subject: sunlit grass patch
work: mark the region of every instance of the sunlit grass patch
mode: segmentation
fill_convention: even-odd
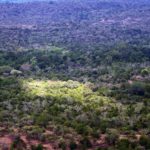
[[[62,98],[69,97],[78,100],[83,100],[85,86],[84,85],[79,83],[80,82],[72,81],[66,81],[68,82],[62,81],[52,81],[48,80],[46,81],[34,80],[30,81],[28,80],[24,80],[23,82],[23,86],[27,94],[34,96],[39,96],[43,97],[43,96],[47,97],[47,96],[55,98]]]
[[[76,81],[70,81],[72,80],[66,81],[60,81],[42,80],[44,81],[38,80],[24,80],[23,83],[23,87],[27,95],[34,97],[34,96],[43,97],[48,97],[55,98],[59,100],[66,99],[76,101],[91,103],[92,106],[92,102],[95,106],[103,105],[109,103],[110,103],[110,101],[107,97],[101,96],[100,96],[95,92],[92,91],[88,86],[83,84]]]

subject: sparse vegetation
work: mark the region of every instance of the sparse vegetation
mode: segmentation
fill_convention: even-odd
[[[145,150],[150,149],[150,135],[149,131],[150,127],[150,50],[149,43],[150,39],[149,19],[149,9],[150,3],[145,0],[142,2],[104,1],[88,0],[86,1],[79,1],[46,2],[24,3],[18,4],[8,3],[0,4],[0,90],[0,149],[22,150],[25,149],[37,150],[50,149],[67,149],[74,150],[78,149],[117,150]]]

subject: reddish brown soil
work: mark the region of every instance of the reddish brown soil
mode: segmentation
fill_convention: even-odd
[[[27,146],[28,149],[30,149],[31,145],[35,145],[33,146],[40,144],[42,144],[45,150],[53,150],[54,149],[52,144],[50,143],[41,143],[40,141],[31,139],[29,140],[26,135],[21,135],[20,138]],[[0,136],[0,150],[6,150],[4,149],[8,150],[7,149],[9,150],[11,145],[13,142],[14,137],[12,135],[6,134],[4,136]]]
[[[20,134],[20,139],[26,144],[28,149],[30,149],[31,145],[35,145],[33,146],[40,144],[42,144],[45,150],[52,150],[56,149],[54,147],[54,143],[41,143],[40,141],[27,138],[27,135],[23,134],[21,136]],[[8,150],[10,149],[10,145],[12,144],[14,137],[11,135],[5,133],[5,135],[4,136],[0,136],[0,150],[5,150],[7,146],[7,148]],[[106,137],[105,135],[101,135],[100,139],[95,142],[94,142],[93,146],[94,148],[101,147],[108,147],[107,143],[106,145],[105,137]],[[52,132],[50,132],[50,131],[46,131],[47,134]]]

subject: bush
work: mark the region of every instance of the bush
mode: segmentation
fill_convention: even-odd
[[[43,146],[40,144],[36,145],[38,146],[32,146],[31,149],[34,150],[43,150]]]
[[[142,69],[141,74],[142,76],[146,76],[149,75],[150,71],[148,68],[144,68],[146,69]]]
[[[67,146],[64,140],[65,139],[60,139],[59,146],[58,144],[59,148],[61,148],[62,150],[66,150]]]
[[[100,129],[102,133],[105,133],[108,126],[108,122],[104,120],[101,120],[100,125]]]
[[[91,148],[92,146],[91,141],[86,137],[84,137],[80,142],[82,145],[83,149]]]
[[[102,87],[100,88],[99,88],[97,92],[98,92],[99,95],[107,96],[110,95],[110,89],[106,87]]]
[[[49,119],[49,117],[48,113],[43,112],[43,113],[40,114],[36,119],[36,123],[39,125],[41,125],[45,127],[48,123]]]
[[[142,135],[139,140],[140,145],[145,147],[146,149],[150,149],[150,138],[148,136],[144,135]]]
[[[79,134],[86,135],[88,135],[90,133],[90,129],[85,125],[84,124],[80,124],[78,125],[77,123],[76,130]]]
[[[131,142],[127,139],[120,139],[117,144],[117,146],[118,150],[125,150],[129,149],[130,143]]]
[[[112,130],[108,131],[106,138],[106,141],[110,144],[114,144],[118,141],[119,135],[118,131],[116,130]]]
[[[0,74],[6,73],[10,73],[12,69],[10,66],[0,66]]]
[[[73,141],[71,141],[70,144],[69,148],[70,146],[70,150],[74,150],[77,149],[77,144]]]
[[[133,94],[141,96],[144,96],[145,92],[145,84],[140,82],[136,82],[134,83],[133,84],[130,88],[129,91],[132,95]]]
[[[21,140],[19,136],[16,136],[12,144],[11,143],[11,147],[10,150],[26,150],[26,143],[25,145],[24,141],[22,141],[22,138]],[[21,148],[23,149],[20,149]]]
[[[117,150],[136,150],[138,145],[137,142],[133,141],[129,141],[129,139],[120,139],[117,144]]]

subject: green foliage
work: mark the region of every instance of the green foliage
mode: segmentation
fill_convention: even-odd
[[[119,138],[119,134],[117,130],[110,130],[107,132],[106,141],[111,145],[115,145]]]
[[[34,150],[43,150],[43,146],[40,144],[39,144],[36,146],[32,145],[31,149]]]
[[[110,89],[106,87],[103,87],[97,90],[97,92],[101,95],[105,96],[109,96],[110,94]]]
[[[89,137],[84,137],[80,142],[82,145],[82,149],[85,149],[93,147],[92,146],[91,141],[87,138]]]
[[[76,142],[72,141],[71,141],[69,146],[70,148],[70,150],[76,150],[77,149],[77,145]]]
[[[48,113],[44,112],[42,112],[39,116],[35,117],[36,121],[35,120],[36,124],[43,126],[46,126],[47,125],[49,120],[49,116]]]
[[[40,143],[36,148],[36,150],[43,150],[43,147]]]
[[[67,146],[64,139],[60,139],[59,146],[59,148],[63,149],[61,150],[66,150]]]
[[[34,8],[24,12],[26,5],[30,8],[33,3],[25,4],[3,4],[1,8],[0,29],[0,125],[12,128],[17,128],[19,132],[26,134],[29,139],[35,139],[40,141],[40,143],[45,142],[55,143],[56,149],[84,149],[93,148],[103,133],[106,139],[102,140],[107,148],[98,148],[100,149],[135,150],[142,147],[146,149],[150,149],[149,136],[145,135],[140,137],[139,141],[130,135],[144,134],[148,133],[150,126],[150,85],[149,81],[150,69],[149,29],[146,18],[149,14],[149,6],[144,4],[131,2],[127,5],[120,2],[102,2],[94,0],[93,1],[67,2],[56,3],[54,2],[36,4]],[[16,138],[11,147],[13,149],[27,149],[25,145],[21,139]],[[41,145],[31,147],[34,150],[40,150],[44,149]],[[21,69],[24,64],[28,65],[29,69]],[[136,12],[137,19],[131,12]],[[123,134],[126,139],[120,139]]]
[[[141,136],[139,141],[140,145],[144,146],[146,149],[150,149],[150,140],[148,136],[144,135]]]
[[[0,75],[4,73],[11,73],[9,72],[13,69],[9,66],[0,66]]]
[[[134,94],[141,95],[141,96],[145,94],[144,85],[145,87],[144,83],[140,82],[134,82],[133,86],[132,84],[129,90],[129,92]]]
[[[21,140],[19,136],[15,137],[15,138],[12,144],[11,143],[11,148],[9,149],[14,150],[22,150],[20,149],[25,150],[26,148],[26,143],[25,145],[24,141]]]
[[[150,73],[150,68],[146,68],[141,70],[141,75],[144,76],[148,76]]]
[[[134,114],[135,110],[134,106],[133,105],[129,105],[127,108],[127,114],[128,116],[132,116]]]
[[[127,139],[122,139],[118,141],[117,145],[117,149],[120,150],[125,150],[130,149],[131,150],[130,143],[131,142]]]

